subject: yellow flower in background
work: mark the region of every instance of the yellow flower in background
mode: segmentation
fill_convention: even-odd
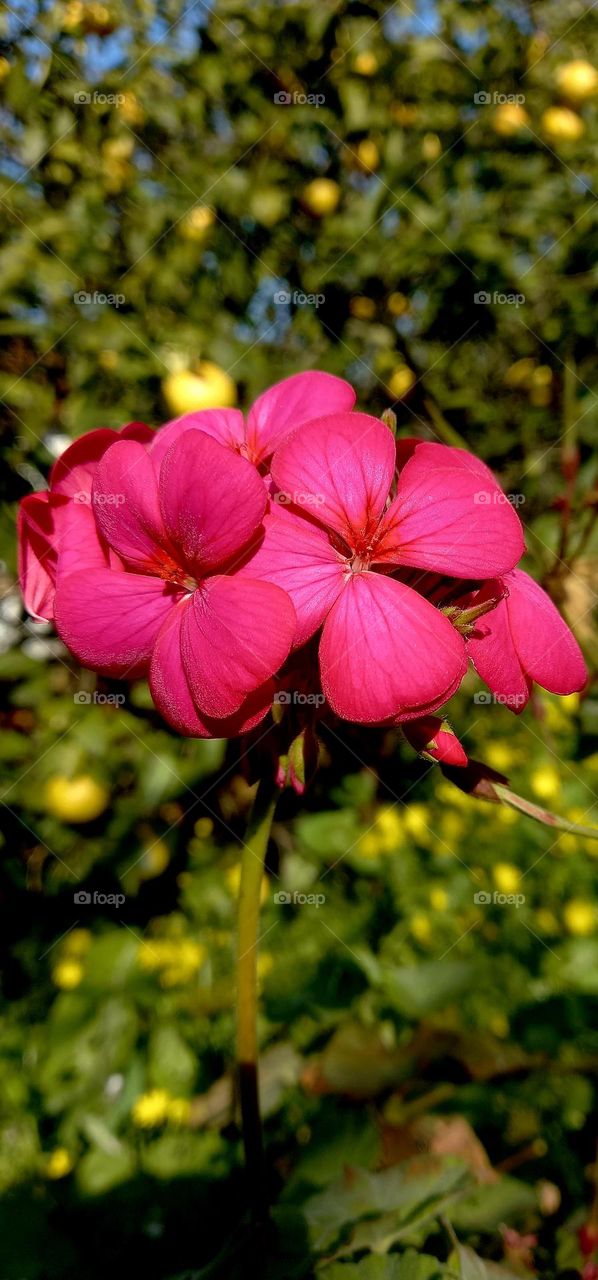
[[[58,1147],[47,1156],[45,1167],[45,1173],[46,1177],[52,1180],[57,1180],[63,1178],[71,1172],[74,1162],[68,1150],[64,1147]]]
[[[155,939],[142,943],[138,955],[140,965],[147,972],[158,972],[161,986],[168,987],[185,984],[194,978],[205,961],[207,953],[204,945],[189,938]]]
[[[131,1115],[134,1124],[140,1128],[151,1128],[165,1123],[168,1117],[171,1097],[167,1090],[155,1088],[139,1096],[132,1107]]]
[[[428,808],[422,804],[413,804],[406,807],[404,811],[403,818],[404,827],[408,834],[422,842],[428,841],[433,835],[430,829],[430,817]]]
[[[267,951],[263,951],[258,954],[257,961],[257,972],[258,980],[260,980],[267,976],[272,970],[274,966],[274,959],[273,954]]]
[[[504,826],[512,826],[518,822],[521,816],[515,810],[503,805],[499,808],[497,808],[494,815],[495,821]]]
[[[369,77],[375,75],[378,68],[378,60],[373,52],[364,50],[355,57],[353,64],[353,68],[356,73],[365,77]]]
[[[492,767],[499,771],[506,773],[516,763],[516,754],[511,744],[507,742],[499,740],[493,740],[488,743],[484,750],[484,757],[486,762]]]
[[[378,147],[374,141],[366,138],[359,142],[356,153],[360,164],[366,169],[371,171],[377,169],[380,159]]]
[[[382,805],[378,810],[375,820],[375,826],[382,848],[386,851],[393,851],[400,842],[402,834],[401,813],[395,805]]]
[[[559,774],[555,767],[549,764],[544,764],[533,772],[530,777],[530,785],[536,796],[544,800],[552,800],[559,796],[561,785]]]
[[[448,894],[444,888],[434,887],[430,892],[430,903],[433,909],[440,912],[446,910],[449,902]]]
[[[507,1037],[509,1033],[509,1024],[508,1020],[504,1014],[497,1012],[492,1015],[489,1020],[489,1029],[497,1037],[502,1039]]]
[[[63,941],[63,950],[69,958],[82,957],[88,952],[92,944],[93,938],[90,930],[82,928],[73,928]]]
[[[189,1099],[185,1098],[173,1098],[168,1102],[167,1109],[167,1118],[168,1122],[176,1126],[186,1126],[189,1122],[191,1111],[191,1103]]]
[[[384,851],[379,836],[374,829],[366,832],[360,837],[356,843],[355,848],[358,855],[366,859],[375,859]]]
[[[557,934],[561,931],[556,917],[553,912],[546,908],[540,908],[535,914],[535,921],[539,930],[544,933]]]
[[[201,817],[194,823],[194,834],[199,839],[206,839],[212,834],[214,826],[213,820],[208,817]]]
[[[410,924],[410,931],[417,941],[421,943],[427,943],[430,939],[432,932],[432,926],[429,917],[423,913],[416,913],[413,917]]]
[[[349,308],[350,314],[356,318],[364,320],[369,320],[373,319],[376,313],[376,305],[374,300],[364,295],[358,295],[350,299]]]
[[[552,847],[552,852],[559,854],[567,854],[579,852],[580,844],[579,838],[575,837],[572,833],[564,833],[559,835]]]
[[[451,856],[452,847],[461,839],[465,832],[466,825],[462,816],[458,813],[448,811],[442,814],[438,826],[440,839],[435,842],[435,852],[442,856]]]
[[[497,863],[493,868],[492,873],[495,885],[500,892],[507,894],[512,894],[516,892],[521,880],[521,874],[519,868],[513,864],[505,863]]]
[[[71,990],[77,987],[81,982],[84,976],[84,969],[82,965],[78,960],[72,959],[66,959],[59,962],[54,969],[52,975],[53,980],[56,986],[65,991]]]
[[[402,292],[394,291],[389,296],[387,302],[387,307],[390,313],[396,317],[400,317],[408,311],[409,307],[409,300]]]
[[[594,932],[596,925],[596,914],[594,905],[581,899],[573,899],[566,904],[563,911],[563,920],[568,931],[577,936],[587,936]]]

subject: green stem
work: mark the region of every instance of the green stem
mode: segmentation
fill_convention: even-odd
[[[259,1101],[257,1016],[257,968],[260,895],[264,872],[264,863],[278,792],[274,783],[268,778],[263,778],[258,785],[242,855],[238,918],[237,1001],[237,1056],[239,1091],[247,1179],[253,1218],[256,1224],[263,1223],[269,1216]]]

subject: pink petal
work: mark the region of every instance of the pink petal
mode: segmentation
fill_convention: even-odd
[[[56,626],[61,639],[84,666],[117,677],[134,676],[143,671],[149,660],[160,627],[179,597],[170,586],[158,578],[103,569],[95,569],[90,572],[81,571],[60,579],[56,592],[55,609]]]
[[[249,457],[257,464],[269,457],[287,435],[306,422],[331,414],[351,411],[357,397],[351,385],[334,375],[318,371],[309,371],[293,375],[272,386],[257,399],[249,413],[246,432]]]
[[[294,609],[288,596],[279,588],[269,583],[240,577],[212,576],[203,581],[194,593],[182,619],[181,648],[185,670],[194,701],[201,712],[210,717],[224,718],[238,711],[247,696],[266,682],[285,661],[292,643],[296,622]]]
[[[57,507],[67,501],[63,498],[53,497],[46,491],[27,495],[20,503],[18,515],[18,568],[21,590],[25,606],[29,614],[40,620],[52,620],[53,607],[57,562],[55,519]]]
[[[235,714],[223,719],[210,718],[199,711],[194,702],[183,664],[181,644],[182,623],[186,612],[191,607],[191,597],[186,597],[169,613],[160,630],[154,646],[149,675],[150,690],[157,709],[176,731],[187,736],[224,738],[233,737],[250,730],[264,718],[272,704],[275,686],[271,679],[246,698]]]
[[[307,519],[274,504],[271,513],[266,515],[263,522],[264,535],[257,551],[248,560],[241,571],[243,575],[271,582],[285,590],[292,600],[298,618],[293,647],[301,645],[317,630],[342,589],[344,561],[331,545],[329,537],[324,530]]]
[[[156,473],[146,445],[132,441],[118,441],[108,450],[97,465],[92,492],[93,511],[99,528],[107,542],[130,566],[166,576],[176,568],[173,549],[169,544],[161,514]]]
[[[530,697],[532,683],[526,675],[518,656],[511,632],[506,597],[493,610],[476,621],[474,634],[467,640],[467,650],[476,671],[492,691],[498,701],[517,714],[523,710]],[[495,596],[500,596],[504,588],[502,581],[486,583],[480,591],[473,594],[471,603],[476,604]],[[478,696],[478,705],[483,705],[484,699]]]
[[[154,434],[150,428],[142,423],[129,423],[120,433],[108,428],[102,428],[89,432],[75,440],[56,461],[50,474],[50,487],[52,491],[71,496],[77,495],[80,501],[91,500],[91,489],[97,463],[109,447],[121,438],[132,439],[143,442],[152,438]]]
[[[258,528],[267,505],[267,493],[261,478],[253,465],[204,433],[192,430],[186,432],[173,444],[165,457],[160,470],[160,500],[165,525],[172,542],[183,562],[200,576],[232,557],[236,557]]]
[[[181,435],[191,429],[204,432],[222,444],[237,451],[241,451],[245,445],[245,427],[242,413],[236,409],[211,409],[184,414],[164,424],[154,435],[150,450],[154,462],[159,466],[172,444],[179,439]]]
[[[587,669],[578,643],[547,593],[525,571],[515,570],[504,578],[509,591],[506,603],[512,640],[523,668],[529,677],[545,689],[558,695],[567,695],[582,689],[587,682]]]
[[[425,706],[450,694],[465,673],[467,665],[463,640],[447,619],[415,591],[399,582],[379,574],[366,572],[352,576],[326,619],[320,645],[320,663],[323,691],[334,711],[345,719],[366,723],[377,723],[397,714],[403,708]]]
[[[525,550],[521,522],[486,465],[465,451],[442,445],[424,442],[418,445],[400,473],[396,498],[386,512],[381,527],[381,537],[375,549],[375,563],[392,562],[464,578],[493,577],[513,568]]]
[[[354,551],[364,551],[377,526],[393,480],[395,465],[395,441],[389,429],[377,419],[363,413],[344,413],[308,422],[280,446],[273,458],[271,471],[277,488],[287,500],[338,532]]]

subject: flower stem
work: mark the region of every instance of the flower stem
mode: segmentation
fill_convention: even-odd
[[[258,1082],[257,995],[257,967],[260,896],[264,870],[264,863],[278,792],[270,778],[262,778],[257,789],[242,856],[238,922],[237,996],[237,1051],[238,1079],[247,1180],[253,1219],[257,1226],[268,1219],[268,1210]]]

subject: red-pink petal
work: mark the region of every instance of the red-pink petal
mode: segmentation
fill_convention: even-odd
[[[397,714],[403,708],[425,706],[450,695],[465,673],[467,665],[463,640],[447,619],[415,591],[399,582],[379,574],[366,572],[352,576],[326,619],[320,645],[320,665],[323,691],[334,711],[345,719],[367,723],[377,723]]]
[[[475,623],[475,631],[467,642],[467,651],[477,672],[492,691],[498,701],[516,714],[522,711],[529,700],[532,683],[523,669],[512,637],[506,597],[490,612],[482,616]],[[478,604],[493,597],[500,597],[504,590],[506,578],[497,582],[487,582],[479,592],[474,593],[470,603]],[[478,705],[484,705],[485,698],[477,696]]]
[[[199,576],[239,554],[259,526],[267,504],[267,493],[261,478],[253,465],[204,433],[191,430],[182,434],[165,455],[160,471],[159,491],[164,524],[177,553],[191,570],[196,570]]]
[[[395,466],[395,442],[392,433],[381,421],[363,413],[341,413],[306,423],[277,449],[272,462],[272,477],[283,497],[339,533],[353,550],[363,551],[377,526],[391,487]]]
[[[80,501],[90,500],[92,483],[98,461],[110,446],[120,439],[131,439],[143,442],[150,440],[154,433],[146,424],[134,422],[127,425],[119,432],[109,428],[102,428],[89,432],[75,440],[56,461],[50,474],[50,488],[54,492],[72,496],[77,495]]]
[[[504,577],[509,593],[506,603],[512,639],[522,666],[527,675],[544,689],[559,695],[567,695],[582,689],[587,681],[587,669],[578,643],[547,593],[525,571],[515,570]]]
[[[154,646],[149,675],[150,690],[157,709],[176,731],[187,736],[222,738],[234,737],[251,729],[263,720],[272,704],[275,686],[273,681],[269,680],[245,699],[236,713],[224,719],[211,718],[200,712],[195,704],[184,668],[181,643],[182,622],[191,605],[191,598],[187,597],[171,610],[160,630]]]
[[[348,412],[352,409],[356,398],[354,389],[345,381],[328,373],[317,371],[309,371],[296,374],[277,383],[262,394],[255,402],[248,415],[246,435],[249,458],[257,464],[269,457],[287,435],[308,421],[336,413]]]
[[[194,594],[182,620],[181,645],[185,670],[194,701],[205,716],[224,718],[238,711],[245,698],[273,675],[287,658],[295,630],[295,612],[289,597],[279,588],[270,583],[245,578],[214,575],[204,580]]]
[[[40,620],[52,620],[53,607],[57,560],[55,518],[57,506],[65,503],[65,499],[54,497],[45,492],[28,494],[20,503],[18,515],[18,541],[19,579],[24,602],[28,613]]]
[[[157,578],[105,569],[76,572],[59,580],[55,602],[56,627],[62,640],[83,665],[115,677],[132,677],[146,669],[159,629],[179,597],[168,584]]]
[[[243,416],[239,410],[222,408],[192,412],[180,416],[164,424],[154,435],[150,449],[154,462],[159,465],[172,445],[188,430],[195,430],[204,432],[226,447],[239,451],[245,446],[245,430]]]
[[[375,563],[390,562],[465,578],[493,577],[512,569],[525,551],[521,521],[485,464],[465,451],[438,444],[422,442],[418,445],[400,473],[396,498],[385,513],[375,554]]]
[[[118,441],[109,448],[97,465],[92,490],[92,506],[99,529],[110,546],[132,567],[158,573],[163,569],[165,574],[175,563],[173,551],[169,544],[161,513],[156,472],[146,445],[133,441]]]
[[[458,738],[448,727],[446,722],[441,717],[433,716],[425,716],[411,721],[403,725],[403,733],[407,739],[416,751],[442,763],[460,767],[464,767],[468,764],[467,756]]]
[[[299,515],[273,504],[271,513],[266,515],[263,522],[264,534],[258,549],[248,560],[241,571],[243,575],[272,582],[286,591],[292,600],[297,617],[294,647],[301,645],[318,629],[343,587],[343,560],[331,545],[328,535],[324,529]]]

